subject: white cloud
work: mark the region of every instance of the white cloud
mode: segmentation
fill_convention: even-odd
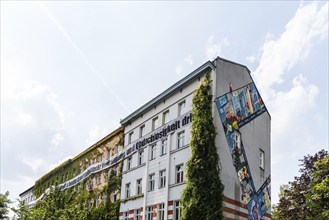
[[[220,56],[222,51],[223,46],[229,46],[230,44],[229,40],[225,37],[219,42],[218,43],[214,43],[214,37],[212,36],[210,37],[209,37],[207,41],[205,46],[206,50],[206,56],[207,60],[212,60],[218,56]]]
[[[105,137],[105,135],[109,134],[108,129],[106,128],[101,128],[98,126],[93,126],[90,130],[89,132],[89,136],[87,140],[86,141],[88,145],[91,145],[95,143],[101,139],[101,138]]]
[[[267,40],[262,47],[262,53],[259,66],[253,74],[256,82],[257,83],[265,101],[275,95],[272,86],[283,82],[283,75],[293,67],[307,56],[313,44],[320,40],[325,38],[328,34],[328,2],[318,9],[318,3],[312,3],[305,6],[301,6],[297,11],[294,17],[287,24],[284,31],[278,40]]]
[[[44,166],[45,162],[43,159],[35,158],[25,156],[21,156],[19,157],[21,162],[27,165],[32,169],[34,173],[38,173],[43,166]]]
[[[51,141],[51,144],[55,145],[53,146],[58,146],[64,139],[62,134],[60,133],[56,133],[53,137]]]
[[[61,125],[59,129],[63,129],[65,122],[65,118],[64,113],[61,108],[58,101],[57,95],[53,92],[52,92],[48,86],[37,81],[29,80],[27,80],[22,83],[22,85],[17,85],[16,89],[15,89],[13,94],[8,97],[13,97],[15,100],[20,101],[27,101],[29,100],[41,98],[45,100],[50,104],[57,115],[58,118]],[[26,118],[24,119],[27,120],[28,113],[20,113],[21,116]],[[31,120],[32,120],[33,116],[30,116]]]
[[[193,65],[193,61],[192,56],[190,53],[185,59],[184,57],[184,61],[190,65]]]
[[[21,125],[24,126],[28,125],[29,126],[35,126],[36,124],[35,120],[31,114],[23,113],[19,113],[17,119],[16,117],[16,122]]]
[[[268,34],[265,42],[261,49],[260,60],[259,65],[252,75],[268,108],[272,118],[272,173],[277,181],[273,181],[273,191],[278,192],[280,184],[286,183],[291,180],[291,176],[296,175],[298,159],[301,158],[310,147],[314,139],[310,125],[316,127],[307,120],[308,116],[312,111],[315,105],[315,99],[319,92],[318,87],[310,82],[301,74],[293,76],[292,83],[286,82],[287,74],[292,69],[300,62],[306,58],[313,45],[328,37],[328,2],[320,7],[318,3],[311,3],[307,5],[301,5],[292,19],[287,24],[284,31],[277,40],[270,39],[274,36]],[[287,167],[292,167],[287,171],[285,176],[280,176],[280,170],[283,164]],[[274,193],[272,202],[277,202],[278,196]],[[285,82],[285,90],[277,86]],[[253,56],[248,58],[253,61]]]
[[[48,171],[46,172],[48,172],[60,165],[66,161],[73,158],[72,156],[66,156],[66,157],[62,159],[57,162],[50,165],[49,166]]]
[[[176,74],[180,76],[181,75],[183,71],[182,66],[180,66],[180,65],[176,67],[175,70]]]
[[[250,62],[251,63],[255,62],[256,61],[256,57],[251,55],[251,56],[246,57],[246,60]]]

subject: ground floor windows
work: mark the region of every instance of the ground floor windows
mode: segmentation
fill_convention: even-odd
[[[165,214],[164,203],[160,203],[162,204],[158,204],[158,209],[157,220],[165,220],[164,215]]]
[[[124,216],[123,214],[124,218],[124,220],[128,220],[129,218],[129,212],[124,212]]]
[[[146,217],[145,215],[146,219],[147,220],[153,220],[153,206],[148,206],[146,209]]]
[[[141,214],[141,210],[140,209],[136,209],[134,213],[134,220],[140,220],[142,216]]]
[[[181,215],[182,209],[181,202],[179,201],[175,201],[174,204],[174,220],[179,220],[181,219]]]

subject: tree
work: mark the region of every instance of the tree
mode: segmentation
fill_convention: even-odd
[[[21,200],[17,200],[18,202],[18,207],[16,208],[12,208],[12,211],[16,214],[15,219],[20,220],[28,220],[30,215],[31,215],[31,212],[27,205],[25,201]]]
[[[8,199],[9,194],[8,190],[5,194],[0,193],[0,219],[7,219],[8,217],[7,215],[9,211],[9,205],[11,202],[9,198]]]
[[[211,83],[210,74],[208,72],[203,80],[200,84],[193,97],[192,110],[193,118],[192,122],[190,146],[192,154],[186,164],[186,187],[183,192],[181,200],[182,202],[182,219],[185,220],[201,219],[212,220],[216,220],[223,219],[222,209],[223,203],[223,193],[224,187],[220,178],[220,163],[216,148],[215,141],[216,133],[212,115],[212,105],[213,103],[211,91]]]
[[[310,155],[305,156],[301,161],[302,168],[298,171],[302,174],[296,178],[280,191],[279,202],[275,207],[273,216],[277,219],[299,220],[300,219],[318,219],[316,220],[328,219],[329,199],[329,165],[328,152],[321,150],[312,156]]]

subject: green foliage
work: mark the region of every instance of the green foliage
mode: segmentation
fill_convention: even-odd
[[[9,217],[7,215],[9,211],[9,205],[11,202],[8,197],[9,196],[9,192],[8,191],[4,194],[0,193],[0,219],[5,219]]]
[[[183,192],[181,200],[183,205],[182,214],[182,220],[197,220],[201,219],[212,220],[216,220],[223,219],[222,206],[223,208],[223,193],[224,187],[220,178],[220,163],[216,148],[215,141],[216,133],[212,115],[212,105],[213,103],[211,91],[211,82],[210,75],[208,72],[205,77],[194,94],[192,110],[193,118],[192,122],[190,146],[192,154],[186,164],[186,174],[187,178],[186,183],[186,187]]]
[[[28,207],[25,201],[20,200],[16,200],[18,201],[18,208],[12,208],[12,210],[15,214],[15,219],[20,220],[28,220],[30,215],[31,215],[31,211]]]
[[[301,220],[307,219],[308,220],[321,220],[328,219],[329,215],[329,166],[328,151],[322,150],[311,156],[309,155],[300,160],[302,162],[300,171],[301,175],[293,179],[296,179],[287,185],[280,188],[279,203],[274,207],[273,214],[274,219]]]

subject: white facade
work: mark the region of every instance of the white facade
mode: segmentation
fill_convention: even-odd
[[[30,204],[34,201],[35,201],[36,198],[35,197],[33,194],[33,187],[35,186],[33,186],[31,187],[19,195],[20,196],[20,200],[25,202],[30,208],[29,204]]]
[[[213,95],[214,99],[228,92],[230,82],[238,88],[252,82],[249,70],[244,66],[218,58],[212,62],[208,62],[174,85],[120,122],[124,128],[124,148],[126,155],[123,165],[121,192],[121,199],[125,200],[120,207],[120,218],[125,220],[140,219],[152,220],[159,219],[178,220],[181,208],[179,201],[185,185],[185,165],[191,154],[189,146],[191,121],[186,119],[191,117],[192,96],[206,72],[211,72]],[[252,136],[246,135],[245,147],[255,184],[258,189],[270,172],[270,115],[266,112],[242,128]],[[213,115],[217,133],[216,143],[221,162],[222,172],[221,177],[225,187],[224,198],[225,203],[224,216],[233,219],[245,219],[249,216],[247,209],[241,202],[240,187],[226,140],[221,122],[214,103],[213,110]],[[262,158],[264,165],[264,169],[260,170],[260,152],[264,153]],[[160,134],[168,125],[173,127],[172,131]],[[143,152],[143,162],[139,158],[139,152]],[[137,185],[142,181],[142,193]],[[162,146],[166,141],[166,147]]]

